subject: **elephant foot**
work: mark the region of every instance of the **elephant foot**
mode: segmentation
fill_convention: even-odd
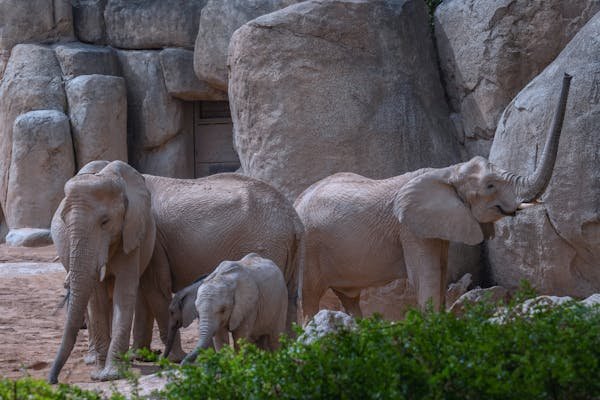
[[[96,371],[91,374],[91,379],[97,381],[106,381],[119,379],[123,377],[116,366],[106,366],[103,370]]]
[[[87,365],[92,365],[96,363],[97,358],[97,354],[93,353],[87,353],[84,357],[84,363]]]
[[[173,349],[170,353],[168,357],[167,356],[168,360],[174,363],[178,363],[183,360],[186,356],[186,354],[183,350],[179,349]]]

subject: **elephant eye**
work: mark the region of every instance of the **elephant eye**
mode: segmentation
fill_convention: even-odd
[[[493,189],[495,187],[493,183],[489,183],[486,188],[489,189]]]
[[[110,220],[109,219],[109,218],[105,216],[101,220],[101,226],[104,227],[108,224]]]

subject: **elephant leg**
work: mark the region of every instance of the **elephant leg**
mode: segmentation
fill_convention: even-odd
[[[92,379],[99,380],[110,380],[120,378],[119,367],[120,357],[128,350],[129,345],[139,283],[138,269],[139,253],[137,249],[128,256],[119,256],[115,263],[118,264],[115,268],[114,290],[113,297],[113,309],[111,340],[104,369],[100,372],[92,375]]]
[[[133,349],[136,350],[144,348],[151,349],[152,335],[154,321],[154,317],[150,310],[150,306],[143,292],[140,290],[137,297],[136,302],[133,331]]]
[[[84,357],[85,364],[95,364],[98,371],[104,368],[110,342],[110,328],[111,306],[108,290],[108,286],[106,282],[100,282],[92,291],[88,305],[87,314],[88,344],[88,354]]]
[[[408,277],[410,282],[415,288],[417,295],[419,307],[422,309],[426,308],[428,301],[431,301],[435,310],[441,310],[444,308],[445,298],[446,276],[446,263],[442,263],[444,248],[447,260],[447,245],[444,245],[442,240],[438,239],[427,239],[419,238],[407,231],[402,231],[402,245]]]
[[[213,338],[213,342],[215,350],[220,350],[223,346],[228,345],[229,345],[229,333],[227,329],[223,328],[222,328],[217,331]]]
[[[362,312],[360,308],[360,291],[358,291],[358,295],[353,297],[349,296],[342,292],[332,288],[334,292],[340,300],[343,306],[347,313],[348,313],[354,317],[362,318]]]
[[[169,332],[169,313],[168,309],[171,299],[170,294],[167,298],[167,294],[162,291],[153,284],[147,285],[147,281],[143,280],[141,289],[148,302],[151,312],[156,320],[159,330],[161,342],[166,345]],[[168,358],[171,362],[178,362],[182,360],[186,354],[182,349],[180,335],[179,331],[177,331],[174,340],[172,348]]]
[[[320,263],[318,255],[314,253],[312,254],[307,254],[305,261],[304,275],[302,279],[302,307],[303,319],[302,324],[306,324],[319,310],[319,304],[322,297],[325,293],[328,287],[321,279],[320,274]]]

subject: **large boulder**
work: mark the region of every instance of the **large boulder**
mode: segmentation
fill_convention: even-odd
[[[13,46],[22,43],[36,41],[40,42],[55,41],[61,39],[73,39],[73,30],[71,4],[67,1],[41,0],[0,0],[0,78],[1,78]]]
[[[185,113],[193,112],[192,106],[170,96],[164,80],[159,51],[119,51],[117,53],[126,83],[127,91],[129,154],[129,162],[141,172],[159,175],[185,178],[194,176],[193,158],[194,154],[192,127],[182,122],[194,119]]]
[[[197,38],[195,42],[194,59],[194,70],[199,78],[222,91],[227,91],[228,81],[227,55],[230,39],[235,30],[247,22],[262,15],[272,12],[298,2],[300,0],[231,0],[227,1],[217,0],[209,0],[203,9],[201,14]]]
[[[499,118],[504,109],[515,95],[550,63],[584,24],[600,9],[600,2],[596,0],[484,0],[445,0],[435,11],[435,32],[441,67],[447,91],[462,140],[471,155],[488,155]]]
[[[10,171],[8,183],[8,191],[5,212],[8,225],[11,229],[20,228],[49,228],[52,216],[64,196],[63,188],[66,181],[75,174],[74,160],[69,121],[68,117],[62,112],[54,110],[38,110],[26,113],[18,117],[14,122]]]
[[[13,127],[15,119],[20,115],[33,110],[56,110],[62,112],[66,109],[66,97],[64,92],[60,66],[52,49],[44,46],[29,44],[21,44],[13,48],[11,57],[0,85],[0,202],[4,209],[6,202],[9,174],[9,168],[12,156],[13,144]],[[39,186],[34,189],[39,190]]]
[[[239,28],[232,37],[229,50],[230,77],[229,94],[234,130],[234,140],[244,173],[271,183],[292,201],[309,185],[322,178],[340,171],[351,171],[373,178],[383,178],[424,167],[442,167],[459,161],[459,150],[438,74],[425,4],[419,0],[349,0],[345,1],[306,1],[260,17]]]
[[[193,49],[199,22],[201,11],[207,0],[107,0],[104,12],[107,40],[108,44],[122,49],[153,49],[167,47],[180,47]]]
[[[220,101],[227,100],[227,94],[209,85],[204,81],[199,80],[195,74],[193,68],[194,53],[190,50],[170,48],[160,52],[160,59],[164,77],[165,84],[168,92],[171,96],[188,101],[204,100],[215,101]]]
[[[521,91],[505,110],[499,122],[489,159],[499,166],[523,175],[530,174],[534,169],[554,114],[563,72],[571,73],[573,77],[556,163],[551,180],[542,198],[543,204],[519,213],[516,217],[503,219],[496,223],[496,238],[487,243],[490,269],[494,281],[508,288],[514,288],[522,278],[529,279],[542,294],[566,295],[582,297],[599,291],[600,287],[600,177],[599,159],[600,137],[598,130],[600,123],[600,12],[586,24],[553,62]]]
[[[125,82],[123,78],[103,75],[83,75],[66,82],[66,92],[69,105],[69,115],[71,122],[77,169],[80,169],[89,162],[95,160],[121,160],[127,162],[127,104]]]
[[[120,76],[119,67],[115,52],[111,47],[96,46],[75,42],[70,43],[55,45],[56,55],[61,67],[64,78],[68,80],[76,76],[97,74],[104,75],[111,75]]]
[[[106,29],[104,19],[104,11],[106,6],[107,0],[72,0],[73,18],[73,22],[75,34],[80,41],[89,43],[102,44],[106,43]]]

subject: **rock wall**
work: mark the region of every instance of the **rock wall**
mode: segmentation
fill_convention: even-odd
[[[202,11],[194,51],[194,69],[198,78],[208,83],[219,90],[226,92],[228,85],[228,78],[227,57],[230,38],[237,29],[247,22],[262,15],[272,12],[298,2],[300,0],[231,0],[227,1],[217,0],[209,0]]]
[[[31,42],[42,42],[62,40],[73,40],[72,8],[68,1],[41,0],[0,0],[0,77],[1,79],[12,49],[16,44]]]
[[[587,296],[598,291],[600,284],[600,135],[598,128],[600,124],[600,12],[588,22],[553,62],[520,92],[505,110],[500,120],[491,151],[490,159],[501,166],[523,175],[531,173],[534,169],[553,115],[560,88],[561,76],[565,72],[573,75],[570,94],[556,164],[553,175],[542,199],[543,205],[518,214],[515,218],[504,219],[496,224],[496,238],[488,243],[489,260],[494,281],[508,288],[514,288],[521,279],[528,279],[543,293],[576,296]]]
[[[515,95],[551,62],[584,24],[600,9],[600,0],[446,0],[441,3],[435,14],[435,31],[441,67],[455,122],[461,138],[470,156],[481,155],[487,157],[501,113]]]
[[[229,51],[230,76],[229,93],[234,129],[235,144],[244,173],[271,183],[292,201],[308,186],[320,179],[337,172],[350,171],[374,178],[388,177],[426,166],[445,166],[461,160],[436,66],[425,4],[421,0],[401,1],[349,1],[307,1],[266,15],[249,22],[236,31],[231,40]]]

